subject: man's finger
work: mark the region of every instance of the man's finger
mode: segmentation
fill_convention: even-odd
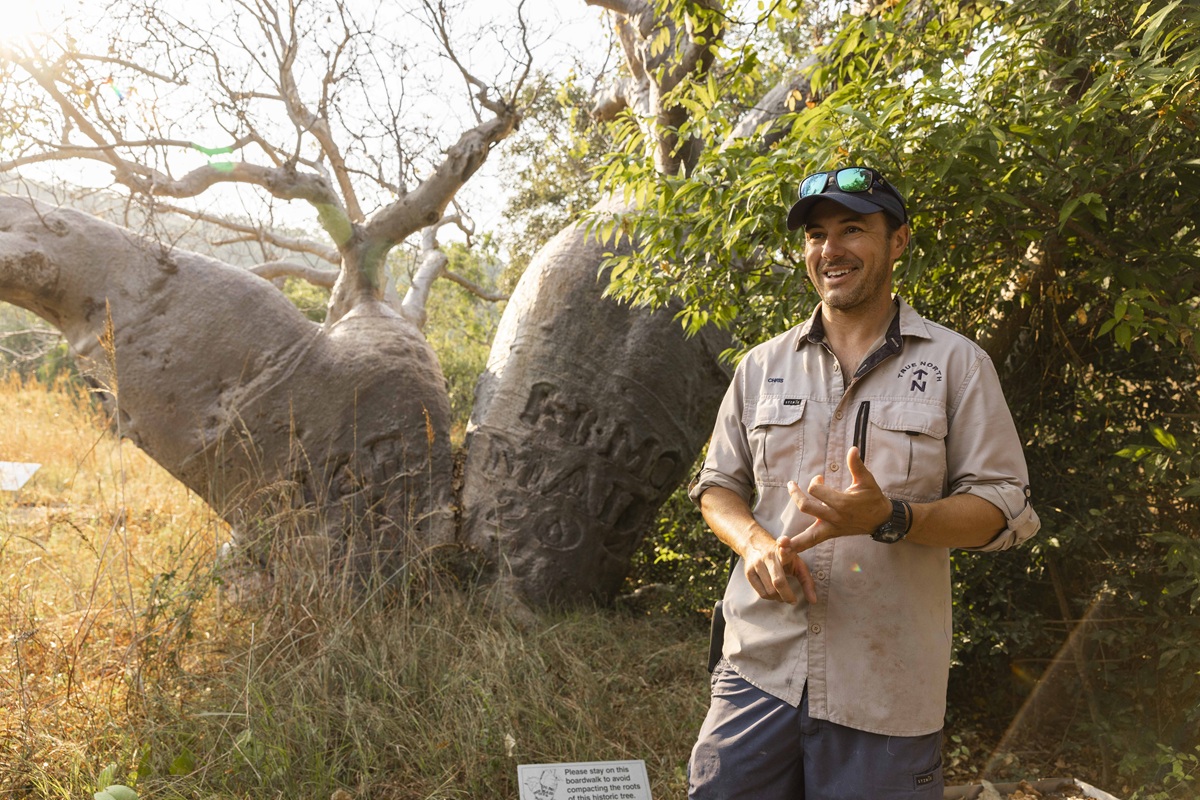
[[[822,534],[827,532],[828,525],[818,518],[803,531],[789,538],[788,549],[795,554],[810,549],[823,541],[828,537]]]
[[[797,599],[787,579],[789,570],[780,558],[780,553],[777,548],[776,557],[767,561],[767,566],[775,596],[774,598],[793,605]]]
[[[817,476],[812,480],[808,491],[803,490],[795,481],[788,481],[788,492],[798,509],[804,513],[817,519],[825,518],[832,512],[831,508],[819,498],[812,493],[815,487],[818,492],[825,492],[822,476]]]
[[[856,485],[861,485],[872,487],[877,485],[875,480],[872,474],[866,466],[860,455],[859,447],[855,446],[850,448],[847,453],[846,463],[852,479],[852,483]]]
[[[746,575],[749,584],[762,599],[792,603],[796,601],[795,595],[787,581],[787,569],[781,561],[779,555],[778,545],[775,553],[755,562],[752,567],[749,561],[747,564]]]
[[[809,604],[814,605],[817,603],[817,597],[815,583],[806,563],[802,559],[796,558],[795,565],[793,573],[800,582],[805,597]]]

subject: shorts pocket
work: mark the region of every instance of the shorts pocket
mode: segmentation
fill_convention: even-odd
[[[944,794],[944,779],[941,759],[934,768],[914,775],[912,790],[916,797],[942,798]]]

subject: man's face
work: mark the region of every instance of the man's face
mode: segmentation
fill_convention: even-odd
[[[907,246],[909,236],[906,224],[889,236],[884,212],[862,215],[834,202],[824,201],[815,206],[809,214],[805,227],[805,259],[809,277],[825,305],[833,309],[848,311],[870,303],[890,302],[892,266]]]

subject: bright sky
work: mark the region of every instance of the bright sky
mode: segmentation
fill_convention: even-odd
[[[77,5],[77,0],[42,0],[38,2],[28,2],[24,0],[3,0],[0,5],[3,11],[3,23],[0,29],[0,37],[7,40],[20,39],[30,34],[47,29],[63,18],[67,11]]]
[[[524,0],[524,15],[534,33],[531,37],[536,69],[564,74],[574,61],[582,60],[598,69],[605,56],[607,39],[602,11],[584,4],[583,0]],[[0,46],[58,26],[62,21],[96,7],[82,0],[0,0],[4,13],[0,27]],[[470,203],[480,232],[498,223],[506,192],[506,181],[497,173],[498,159],[495,154],[459,195]],[[517,0],[464,0],[464,12],[453,17],[454,30],[465,35],[485,17],[516,19]],[[433,99],[428,116],[444,119],[449,138],[455,136],[466,127],[462,119],[450,119],[449,112],[467,92],[458,74],[445,72],[447,93]],[[69,175],[73,181],[100,187],[110,185],[109,168],[89,163],[73,162],[55,165],[56,174]],[[490,65],[495,62],[497,71],[505,56],[496,50],[494,44],[459,53],[479,77],[486,80],[498,77]],[[232,0],[160,0],[160,6],[169,11],[193,8],[197,2],[210,6],[216,19]],[[215,134],[198,130],[194,132],[177,132],[210,147],[223,145],[227,136],[218,130]],[[314,222],[312,209],[302,203],[292,203],[296,217],[292,222],[309,226]],[[429,56],[426,61],[414,65],[414,73],[447,68],[444,60]],[[194,164],[179,163],[172,170],[177,174],[205,162],[197,153]],[[216,201],[224,208],[235,208],[240,205],[223,197]],[[364,0],[385,19],[386,7]],[[43,170],[25,169],[30,177],[46,177]],[[276,209],[285,215],[293,214],[293,209]],[[138,104],[136,93],[129,99]]]

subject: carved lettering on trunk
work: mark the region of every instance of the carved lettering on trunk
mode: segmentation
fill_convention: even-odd
[[[661,441],[652,435],[638,442],[625,421],[604,419],[597,410],[578,400],[568,400],[558,387],[549,382],[542,381],[534,384],[519,419],[531,427],[553,435],[565,442],[588,450],[648,483],[656,490],[661,489],[674,479],[683,467],[681,454],[675,450],[663,450]]]

